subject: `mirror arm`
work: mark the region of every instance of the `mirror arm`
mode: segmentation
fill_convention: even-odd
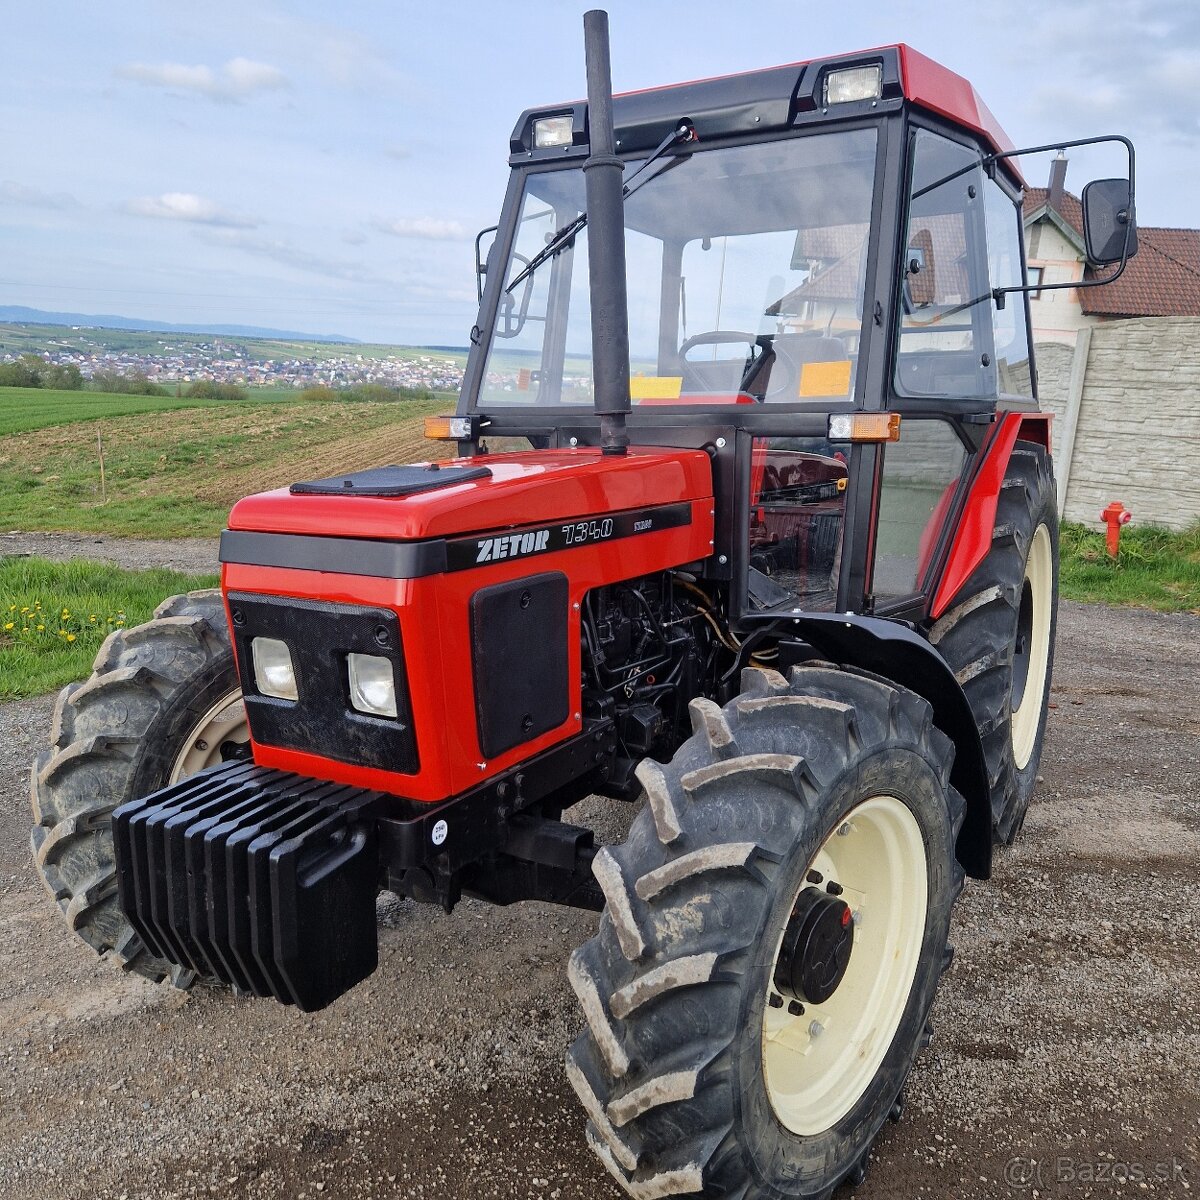
[[[1111,142],[1119,142],[1125,146],[1129,157],[1130,169],[1130,182],[1132,191],[1134,160],[1135,153],[1133,143],[1125,135],[1113,134],[1080,139],[1055,142],[985,155],[982,160],[985,168],[1000,161],[1029,154],[1043,153]]]
[[[482,240],[487,234],[497,232],[498,224],[482,229],[475,237],[475,253],[477,296],[478,302],[482,302],[484,276],[487,270],[487,265],[482,261],[481,246]]]
[[[1125,270],[1128,260],[1128,239],[1127,237],[1126,252],[1114,272],[1104,278],[1054,284],[1032,284],[1008,286],[993,289],[991,294],[998,310],[1005,308],[1004,297],[1009,294],[1022,294],[1055,290],[1073,289],[1080,290],[1107,285],[1117,279]]]

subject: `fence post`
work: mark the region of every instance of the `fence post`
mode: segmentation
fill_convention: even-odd
[[[1077,331],[1058,453],[1055,458],[1058,512],[1061,520],[1065,517],[1068,484],[1073,458],[1077,430],[1086,378],[1092,331],[1088,325]]]

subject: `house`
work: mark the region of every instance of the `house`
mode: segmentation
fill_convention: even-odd
[[[1066,289],[1030,293],[1030,308],[1035,341],[1073,344],[1080,329],[1115,319],[1158,317],[1200,317],[1200,230],[1139,226],[1139,254],[1130,260],[1122,277],[1109,286],[1082,290]],[[1064,188],[1068,160],[1061,154],[1053,160],[1047,188],[1028,188],[1024,200],[1024,220],[1030,284],[1053,284],[1095,279],[1111,273],[1112,268],[1094,268],[1086,262],[1081,199]]]

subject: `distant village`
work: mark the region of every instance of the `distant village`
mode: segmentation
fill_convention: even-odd
[[[304,388],[317,386],[342,387],[367,383],[435,391],[456,391],[461,387],[463,368],[461,360],[435,352],[424,353],[418,350],[401,354],[361,353],[348,346],[323,345],[311,356],[265,358],[261,349],[250,350],[235,341],[214,337],[210,342],[193,339],[178,345],[167,339],[144,349],[113,349],[101,347],[50,347],[39,354],[44,361],[65,367],[74,364],[85,380],[104,374],[141,375],[160,385],[188,384],[203,380],[257,386]],[[3,354],[0,361],[15,359],[15,355]]]

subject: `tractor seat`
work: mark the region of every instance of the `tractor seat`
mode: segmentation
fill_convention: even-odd
[[[781,403],[794,401],[800,393],[801,376],[805,365],[812,363],[849,363],[849,356],[843,339],[824,335],[818,332],[777,334],[771,342],[771,351],[773,356],[765,399],[766,403]],[[841,394],[848,394],[848,383],[845,390]],[[840,394],[833,390],[830,394]]]

